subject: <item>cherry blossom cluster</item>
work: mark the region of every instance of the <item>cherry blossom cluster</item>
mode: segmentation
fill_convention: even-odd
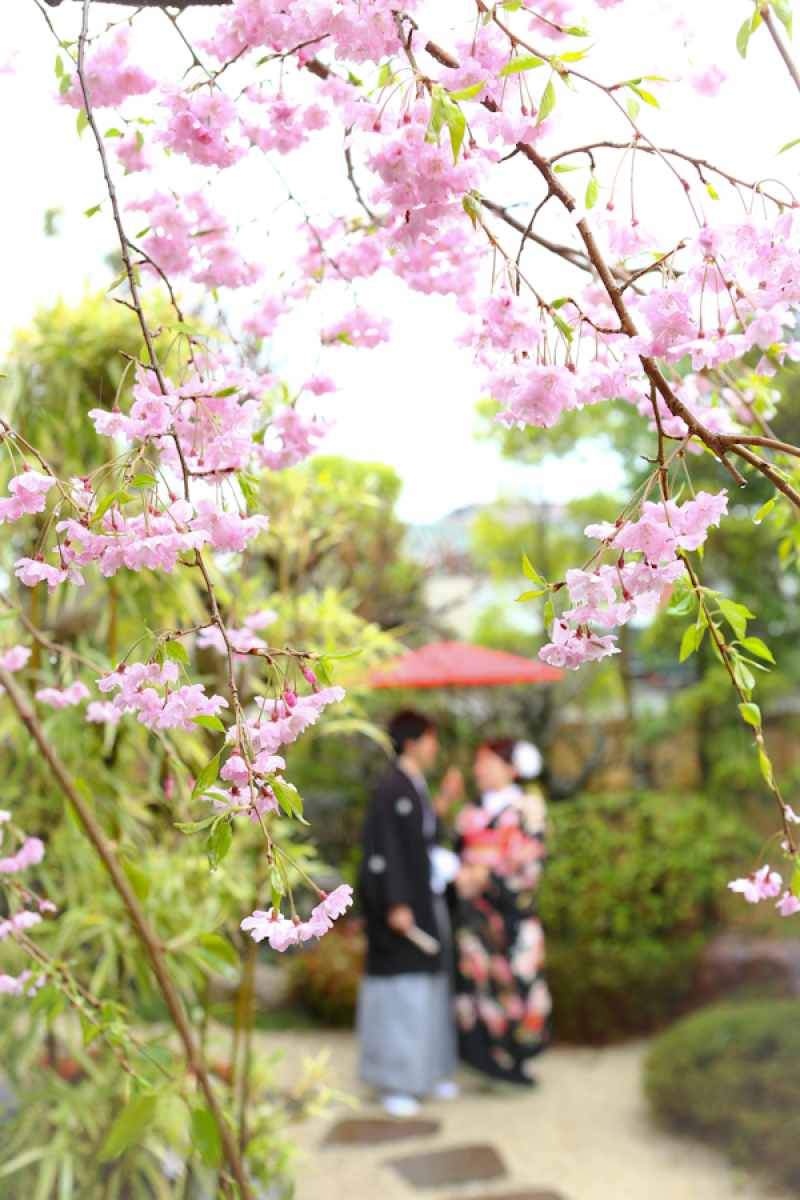
[[[178,197],[175,193],[156,191],[149,196],[130,201],[127,208],[145,213],[149,219],[149,230],[140,240],[141,247],[148,259],[143,268],[158,278],[158,268],[170,277],[190,279],[210,291],[221,287],[236,289],[252,285],[260,278],[260,267],[247,260],[236,246],[229,221],[210,205],[204,190],[200,189]]]
[[[291,945],[321,937],[332,928],[334,920],[345,913],[348,907],[352,904],[353,888],[343,883],[329,894],[320,891],[320,902],[313,910],[309,919],[305,923],[295,916],[291,920],[272,908],[266,911],[255,910],[252,915],[243,919],[241,923],[242,930],[250,933],[255,942],[266,940],[272,949],[283,952]]]
[[[773,899],[780,896],[775,906],[783,916],[790,916],[800,911],[800,899],[789,890],[784,890],[782,895],[783,880],[780,874],[771,870],[768,864],[746,878],[731,881],[728,886],[732,891],[743,894],[744,899],[749,903],[757,903],[764,899]]]
[[[171,114],[165,129],[158,132],[155,137],[170,151],[184,155],[194,164],[223,168],[235,165],[246,154],[245,147],[231,143],[226,135],[237,116],[236,106],[223,92],[211,89],[207,92],[197,92],[189,94],[176,86],[167,89],[164,105]]]
[[[250,615],[243,620],[240,629],[229,624],[226,629],[227,642],[235,649],[237,661],[247,661],[250,650],[267,648],[268,644],[258,635],[259,631],[265,628],[277,618],[277,613],[273,610],[265,609]],[[227,654],[227,645],[220,629],[215,625],[211,625],[198,632],[198,647],[203,648],[210,647],[222,654]]]
[[[0,941],[5,942],[17,932],[23,932],[41,923],[43,912],[55,912],[57,907],[50,901],[33,895],[28,887],[13,877],[40,864],[45,856],[45,846],[39,838],[26,835],[15,826],[11,826],[16,844],[15,852],[0,857],[0,878],[9,896],[9,915],[0,921]],[[0,994],[33,996],[44,981],[42,977],[31,983],[33,972],[26,970],[16,977],[0,973]],[[11,823],[12,815],[8,811],[0,810],[0,847],[4,844],[6,828]],[[18,909],[13,906],[15,901],[30,904],[34,899],[37,904],[38,912],[25,907]]]
[[[199,716],[217,716],[220,710],[228,707],[228,700],[218,695],[207,696],[203,684],[174,686],[178,681],[178,668],[174,662],[156,663],[137,663],[121,667],[95,681],[100,691],[104,693],[116,692],[111,702],[120,714],[136,711],[138,722],[152,730],[181,729],[186,733],[193,733],[197,727],[191,720]]]
[[[128,25],[120,25],[87,56],[84,70],[93,108],[115,108],[123,104],[129,97],[147,94],[156,87],[156,80],[150,76],[140,67],[128,61],[132,50],[132,28]],[[59,101],[78,110],[86,106],[77,73],[70,78],[69,85],[59,96]]]
[[[587,627],[591,624],[599,624],[608,629],[625,624],[638,615],[648,616],[686,570],[679,554],[695,550],[705,542],[709,528],[718,525],[727,508],[727,492],[723,490],[715,496],[702,491],[680,505],[671,500],[658,502],[644,501],[640,507],[638,519],[588,525],[585,534],[602,542],[603,553],[614,554],[614,563],[598,564],[593,571],[569,569],[565,578],[566,589],[573,606],[554,622],[551,631],[552,641],[540,651],[540,657],[552,665],[575,669],[584,662],[603,658],[617,652],[614,635],[598,636]]]

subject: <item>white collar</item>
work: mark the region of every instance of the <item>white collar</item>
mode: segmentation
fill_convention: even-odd
[[[489,791],[483,794],[481,800],[483,808],[493,817],[497,815],[512,803],[515,799],[523,794],[521,789],[515,782],[498,791]]]

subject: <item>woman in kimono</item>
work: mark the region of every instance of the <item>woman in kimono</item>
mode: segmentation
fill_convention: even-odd
[[[460,897],[457,942],[456,1008],[461,1060],[495,1080],[532,1086],[532,1061],[551,1040],[550,995],[542,971],[545,956],[542,926],[536,914],[535,896],[544,854],[545,802],[537,787],[525,793],[517,781],[520,773],[532,777],[540,773],[541,759],[535,746],[503,739],[478,748],[473,771],[481,796],[480,803],[465,806],[458,815],[457,828],[462,866],[455,884]]]

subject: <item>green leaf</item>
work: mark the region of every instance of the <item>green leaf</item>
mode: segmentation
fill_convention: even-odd
[[[71,85],[72,78],[71,75],[65,73],[61,76],[59,84],[59,91],[62,96],[68,91]]]
[[[210,336],[197,328],[183,321],[174,321],[176,322],[166,323],[162,327],[191,336],[198,337],[206,337]]]
[[[237,386],[232,386],[213,393],[214,398],[223,398],[237,393],[241,389]]]
[[[120,138],[124,136],[120,130],[115,127],[109,128],[104,135],[104,138],[120,137]]]
[[[466,119],[457,106],[448,102],[447,105],[447,120],[454,160],[454,165],[457,161],[459,152],[462,144],[466,129]]]
[[[189,659],[188,654],[182,643],[176,640],[169,640],[164,643],[165,652],[168,658],[174,661],[189,664]]]
[[[208,715],[203,715],[190,718],[190,722],[199,726],[225,732],[225,727],[222,721],[217,717]]]
[[[743,649],[752,654],[765,659],[774,664],[775,660],[770,650],[762,640],[756,637],[750,637],[743,639],[740,643]]]
[[[783,146],[778,152],[778,154],[782,154],[800,143],[800,138],[797,138]]]
[[[129,481],[131,486],[139,488],[144,488],[153,486],[157,486],[157,479],[149,474],[138,474]]]
[[[326,687],[332,686],[332,680],[329,666],[324,658],[320,658],[314,661],[313,669],[319,681]]]
[[[545,60],[532,54],[521,55],[511,59],[499,73],[499,78],[536,68],[544,64]]]
[[[734,677],[737,683],[748,695],[756,685],[755,677],[746,664],[741,658],[738,657],[733,660],[732,666]]]
[[[522,602],[536,598],[544,594],[547,589],[539,590],[526,592],[516,598],[516,602]]]
[[[595,204],[598,198],[598,186],[596,178],[592,175],[587,186],[585,201],[585,205],[587,209],[591,209]]]
[[[220,754],[218,753],[202,770],[196,780],[192,792],[192,797],[195,798],[203,793],[214,784],[218,776]]]
[[[79,136],[82,136],[83,132],[89,123],[89,118],[85,108],[81,108],[77,115],[76,122],[76,126]]]
[[[286,784],[274,777],[270,782],[273,790],[281,806],[288,816],[297,818],[302,824],[309,824],[303,817],[303,802],[300,796]]]
[[[393,72],[390,64],[387,60],[380,68],[377,87],[383,89],[392,77]]]
[[[697,629],[695,624],[691,624],[685,631],[681,643],[679,661],[683,662],[692,654],[697,650]]]
[[[440,132],[446,121],[446,110],[443,89],[434,86],[431,107],[431,113],[425,137],[425,142],[438,143]]]
[[[792,872],[790,888],[791,892],[795,897],[800,898],[800,869],[796,863]]]
[[[554,619],[554,606],[552,597],[550,597],[545,604],[543,612],[543,618],[545,627],[547,630]]]
[[[214,815],[198,822],[188,823],[175,823],[175,827],[185,834],[190,835],[208,827],[214,823],[217,819],[219,814],[215,813]]]
[[[546,581],[542,578],[539,575],[533,567],[524,551],[522,551],[522,569],[525,576],[539,584],[546,586]]]
[[[192,1111],[191,1122],[191,1140],[192,1144],[207,1165],[212,1168],[219,1166],[222,1161],[222,1143],[220,1130],[212,1114],[206,1108],[196,1108]]]
[[[550,79],[544,90],[540,103],[536,121],[537,127],[553,110],[556,103],[556,92]]]
[[[786,0],[771,0],[771,6],[777,16],[786,29],[790,40],[792,35],[792,9]]]
[[[648,91],[633,83],[629,83],[628,85],[635,94],[646,103],[654,107],[658,108],[660,107],[655,97]]]
[[[200,936],[199,941],[210,951],[233,967],[238,965],[238,956],[236,951],[227,939],[216,933],[207,933]]]
[[[759,759],[762,775],[770,788],[774,787],[773,772],[771,761],[763,748],[759,746]]]
[[[32,1148],[24,1151],[7,1162],[0,1167],[0,1178],[11,1174],[31,1164],[52,1153],[52,1145],[49,1144],[45,1146]]]
[[[95,205],[84,211],[84,215],[88,218],[92,217],[101,210],[102,203],[100,203]]]
[[[749,39],[752,31],[752,18],[748,17],[740,28],[736,36],[736,47],[742,58],[746,58]]]
[[[637,101],[632,97],[628,97],[626,104],[628,114],[632,121],[636,121],[640,112],[640,107]]]
[[[473,192],[465,195],[462,199],[462,206],[464,210],[470,218],[475,230],[482,221],[482,206],[479,195]]]
[[[216,870],[229,851],[232,841],[232,830],[230,821],[224,821],[211,831],[206,843],[206,849],[211,870]]]
[[[582,60],[586,55],[586,50],[581,50],[577,51],[569,51],[557,56],[557,60],[564,63],[569,62],[574,62]]]
[[[747,619],[755,617],[745,606],[724,598],[720,598],[717,602],[722,613],[735,632],[738,638],[743,639],[746,634]]]
[[[150,885],[149,880],[144,872],[136,865],[128,860],[122,863],[124,872],[128,879],[140,903],[145,904],[148,898]]]
[[[482,89],[486,82],[486,78],[477,84],[449,93],[452,100],[460,101],[474,99]]]
[[[707,190],[710,197],[714,200],[718,201],[720,198],[718,194],[714,188],[711,183],[707,183]]]
[[[581,169],[583,169],[578,165],[562,165],[560,164],[553,168],[555,173],[566,173]]]
[[[136,1097],[127,1105],[114,1121],[98,1154],[99,1161],[106,1161],[119,1157],[125,1149],[136,1141],[152,1121],[155,1112],[156,1096],[152,1094],[144,1094]]]
[[[569,342],[571,342],[573,338],[573,331],[565,320],[554,312],[551,316],[555,324],[567,340]]]
[[[776,503],[777,497],[773,497],[761,507],[754,518],[754,523],[757,524],[761,522],[772,510]]]
[[[62,76],[64,72],[63,61],[60,55],[57,55],[55,61],[55,73],[58,78]]]
[[[590,36],[590,31],[584,26],[576,26],[578,25],[565,28],[563,32],[568,35],[582,37],[586,37]]]
[[[759,706],[754,703],[740,703],[738,707],[744,720],[749,724],[756,727],[761,727],[761,714]]]

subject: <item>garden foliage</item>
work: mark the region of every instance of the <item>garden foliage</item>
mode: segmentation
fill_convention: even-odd
[[[724,1149],[734,1161],[760,1174],[766,1172],[795,1192],[800,1188],[800,1143],[797,1136],[797,1115],[800,1110],[800,1078],[797,1071],[800,1042],[796,1001],[769,1002],[713,1007],[680,1020],[657,1040],[646,1062],[645,1088],[656,1115],[674,1130],[695,1135]]]

